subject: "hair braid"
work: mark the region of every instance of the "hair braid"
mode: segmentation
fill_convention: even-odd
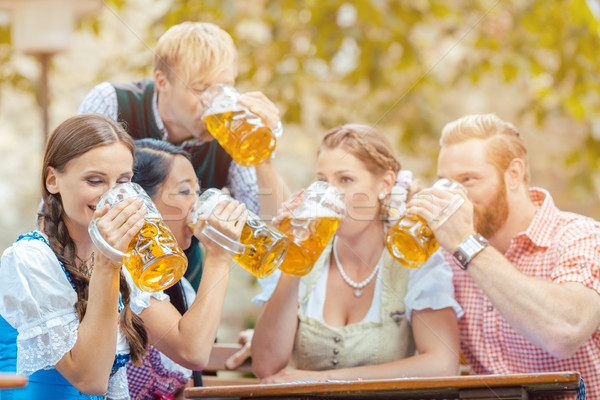
[[[131,360],[134,365],[140,366],[142,361],[142,357],[147,350],[148,336],[146,329],[144,328],[143,321],[140,316],[131,311],[130,304],[130,294],[131,292],[124,275],[121,271],[120,282],[120,291],[123,303],[125,306],[120,315],[120,328],[122,333],[128,338],[138,338],[138,340],[129,340]]]
[[[84,318],[87,306],[89,291],[89,278],[81,272],[76,261],[77,253],[75,243],[69,233],[64,219],[65,215],[60,194],[50,193],[46,185],[49,172],[52,168],[59,173],[64,171],[70,161],[99,146],[120,142],[127,146],[133,156],[135,152],[135,145],[132,138],[127,134],[119,123],[105,116],[97,114],[82,114],[70,118],[58,126],[50,136],[46,145],[42,169],[41,184],[43,204],[38,214],[38,224],[41,230],[47,237],[51,248],[69,275],[77,295],[77,299],[74,305],[80,321]],[[131,312],[129,305],[130,299],[130,290],[124,277],[121,272],[120,283],[120,292],[124,307],[120,316],[120,328],[129,343],[131,357],[134,362],[139,362],[147,347],[148,336],[140,317]]]
[[[390,169],[397,173],[400,169],[400,163],[394,158],[390,156],[387,156],[378,151],[374,146],[364,140],[362,136],[355,131],[351,130],[347,131],[348,136],[352,137],[371,157],[384,171]]]
[[[45,197],[43,205],[38,217],[43,231],[47,237],[51,248],[69,275],[77,294],[77,300],[74,306],[77,312],[80,322],[83,318],[86,310],[87,304],[89,281],[88,277],[82,273],[77,266],[76,261],[76,252],[75,245],[68,231],[63,219],[63,209],[62,204],[57,195],[50,195]]]
[[[343,147],[352,154],[363,162],[370,171],[375,174],[379,174],[388,170],[392,170],[396,175],[401,169],[401,165],[393,153],[391,144],[384,135],[379,132],[376,128],[366,125],[360,124],[347,124],[331,130],[326,134],[322,141],[321,147],[332,148]]]

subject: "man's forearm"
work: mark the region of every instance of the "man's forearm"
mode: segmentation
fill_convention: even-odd
[[[492,247],[488,247],[473,259],[468,268],[470,274],[494,306],[514,329],[534,344],[559,358],[569,357],[594,332],[600,322],[600,297],[597,293],[581,284],[575,282],[560,284],[526,275],[513,266],[502,254]]]

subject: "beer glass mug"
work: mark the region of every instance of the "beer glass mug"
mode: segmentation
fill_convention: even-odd
[[[290,216],[284,219],[279,227],[280,231],[284,233],[292,240],[286,256],[279,269],[287,273],[298,276],[305,275],[310,272],[325,247],[336,231],[340,221],[345,216],[345,205],[336,188],[323,181],[316,181],[307,188],[301,204],[291,212]]]
[[[143,200],[148,210],[145,216],[145,222],[137,236],[133,238],[128,246],[127,253],[121,252],[109,245],[101,235],[96,224],[96,218],[91,221],[88,230],[94,244],[101,253],[113,261],[123,263],[130,273],[135,284],[142,290],[149,292],[154,292],[166,289],[176,283],[183,275],[187,267],[187,259],[170,230],[166,225],[156,207],[145,191],[137,183],[127,182],[116,186],[104,194],[97,203],[97,209],[109,204],[111,208],[119,202],[127,198],[135,197]]]
[[[259,279],[269,275],[277,269],[285,256],[291,241],[275,228],[266,224],[255,214],[248,210],[248,218],[242,231],[239,243],[224,235],[206,222],[202,231],[208,238],[216,242],[223,247],[235,253],[234,260]],[[195,226],[200,215],[206,216],[210,215],[218,204],[225,200],[233,200],[230,196],[217,189],[211,188],[203,192],[192,209],[191,220],[191,229]]]
[[[202,116],[210,133],[237,163],[244,166],[254,166],[258,165],[270,157],[276,145],[276,137],[280,135],[282,130],[280,122],[274,133],[260,117],[250,111],[238,102],[240,94],[234,87],[221,84],[210,86],[202,95],[202,100],[208,104]]]
[[[393,257],[406,267],[415,268],[421,267],[439,247],[432,230],[425,220],[418,216],[404,214],[388,231],[385,238],[386,246]],[[464,198],[456,193],[449,202],[434,217],[431,222],[437,226],[441,225],[463,204]],[[455,190],[459,189],[466,192],[461,184],[445,179],[439,179],[432,187],[447,190]]]

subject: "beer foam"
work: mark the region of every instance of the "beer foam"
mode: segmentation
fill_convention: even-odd
[[[218,189],[210,188],[204,191],[199,197],[191,210],[192,216],[192,223],[196,223],[199,215],[208,216],[212,214],[217,205],[225,201],[230,201],[234,200],[231,196]],[[250,210],[246,209],[248,216],[248,220],[261,220],[258,216]]]
[[[296,209],[292,211],[292,217],[297,219],[304,218],[313,218],[317,217],[330,218],[342,218],[343,214],[340,212],[325,205],[320,202],[307,200],[301,206]]]
[[[208,90],[215,93],[209,105],[203,115],[205,116],[235,111],[243,111],[245,108],[238,103],[239,93],[237,90],[232,87],[224,85],[218,85],[213,88],[209,88]]]

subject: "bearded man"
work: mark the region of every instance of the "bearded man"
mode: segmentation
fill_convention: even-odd
[[[468,194],[446,192],[439,189],[426,189],[409,202],[407,211],[433,222],[437,210],[443,208],[454,195],[466,197],[462,206],[443,224],[432,227],[447,259],[453,265],[455,294],[465,313],[459,321],[462,350],[473,371],[479,374],[527,373],[557,371],[580,371],[589,398],[600,398],[600,226],[594,219],[558,210],[547,190],[529,187],[529,172],[527,151],[520,135],[513,125],[492,114],[466,116],[446,125],[441,136],[441,149],[438,159],[438,176],[461,183]]]

